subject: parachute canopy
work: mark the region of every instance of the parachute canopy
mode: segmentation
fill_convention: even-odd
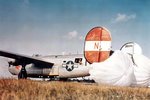
[[[122,45],[121,51],[118,50],[114,52],[114,54],[109,58],[103,62],[99,63],[95,63],[91,64],[92,68],[90,71],[91,78],[95,80],[98,83],[108,84],[112,85],[123,86],[133,86],[146,87],[150,85],[150,59],[143,55],[141,47],[137,44],[132,42],[133,43],[129,42],[131,43],[126,43],[123,47]]]
[[[132,54],[142,54],[142,50],[140,46],[136,43],[132,42],[127,42],[129,43],[124,44],[121,48],[120,50],[126,53],[134,55]]]
[[[98,83],[113,85],[122,86],[130,86],[135,78],[134,79],[133,66],[132,60],[131,60],[129,55],[119,50],[118,50],[116,51],[115,51],[113,55],[109,58],[103,62],[99,63],[94,63],[90,66],[92,66],[92,70],[91,68],[90,73],[91,78],[95,80]]]
[[[133,82],[133,86],[146,87],[150,85],[149,82],[150,84],[150,59],[145,56],[141,54],[134,54],[133,57],[135,65],[134,67],[134,71],[135,79],[137,79]]]

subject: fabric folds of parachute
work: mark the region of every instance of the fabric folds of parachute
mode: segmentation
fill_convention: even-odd
[[[133,83],[134,86],[145,87],[149,86],[150,78],[150,59],[144,56],[145,55],[134,54],[133,57],[134,61],[136,65],[134,67],[134,71],[135,79],[136,79]]]
[[[129,55],[121,51],[117,50],[118,51],[115,51],[113,55],[105,61],[100,63],[94,63],[90,66],[92,67],[90,71],[90,74],[91,78],[95,80],[95,82],[102,84],[106,84],[118,86],[130,86],[132,84],[133,80],[135,80],[133,69],[133,64],[131,59]]]
[[[129,42],[127,43],[126,43],[122,46],[120,50],[131,55],[136,54],[142,54],[142,49],[139,44],[138,44],[134,42]]]

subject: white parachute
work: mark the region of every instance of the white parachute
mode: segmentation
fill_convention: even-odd
[[[95,80],[98,83],[114,85],[121,86],[136,86],[145,87],[149,86],[150,80],[150,59],[146,57],[142,54],[142,50],[140,46],[138,44],[131,42],[129,42],[122,46],[121,51],[118,50],[114,52],[114,54],[109,58],[103,62],[99,63],[94,63],[90,66],[92,66],[92,70],[91,68],[90,73],[91,78]]]
[[[134,67],[134,71],[135,79],[133,82],[133,86],[136,86],[145,87],[149,86],[150,78],[150,59],[146,57],[142,54],[142,50],[140,46],[136,43],[132,42],[129,42],[122,46],[121,51],[125,52],[129,54],[130,54],[130,55],[135,66],[132,67]]]
[[[145,87],[149,86],[150,80],[150,59],[148,58],[143,55],[134,54],[133,56],[134,62],[136,66],[134,66],[134,73],[136,81],[133,82],[133,86],[136,86]]]
[[[122,86],[130,86],[132,83],[134,79],[133,70],[133,64],[131,59],[129,55],[119,50],[115,51],[113,55],[105,61],[100,63],[94,63],[90,66],[92,66],[92,70],[91,68],[90,73],[91,78],[95,80],[98,83],[113,85]]]
[[[127,42],[129,43],[124,44],[121,48],[120,50],[131,55],[136,54],[142,54],[142,50],[140,46],[136,43],[132,42]]]

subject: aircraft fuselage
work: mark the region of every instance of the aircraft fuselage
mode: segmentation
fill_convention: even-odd
[[[70,78],[81,77],[88,76],[89,74],[89,69],[90,67],[86,65],[90,65],[85,61],[84,55],[80,54],[75,54],[77,55],[65,55],[43,56],[44,57],[40,56],[38,58],[46,61],[53,62],[55,63],[52,68],[45,68],[42,66],[40,67],[34,64],[30,64],[26,65],[27,76],[30,77],[53,77],[55,76],[59,78]],[[21,69],[21,66],[10,66],[9,68],[9,72],[13,74],[14,75],[18,75]]]

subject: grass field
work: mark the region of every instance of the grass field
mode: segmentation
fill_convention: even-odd
[[[40,81],[26,80],[6,79],[0,79],[0,100],[150,100],[150,89],[148,88],[123,87],[119,87],[103,85],[99,85],[93,84],[91,85],[83,83],[71,82],[48,82]]]

